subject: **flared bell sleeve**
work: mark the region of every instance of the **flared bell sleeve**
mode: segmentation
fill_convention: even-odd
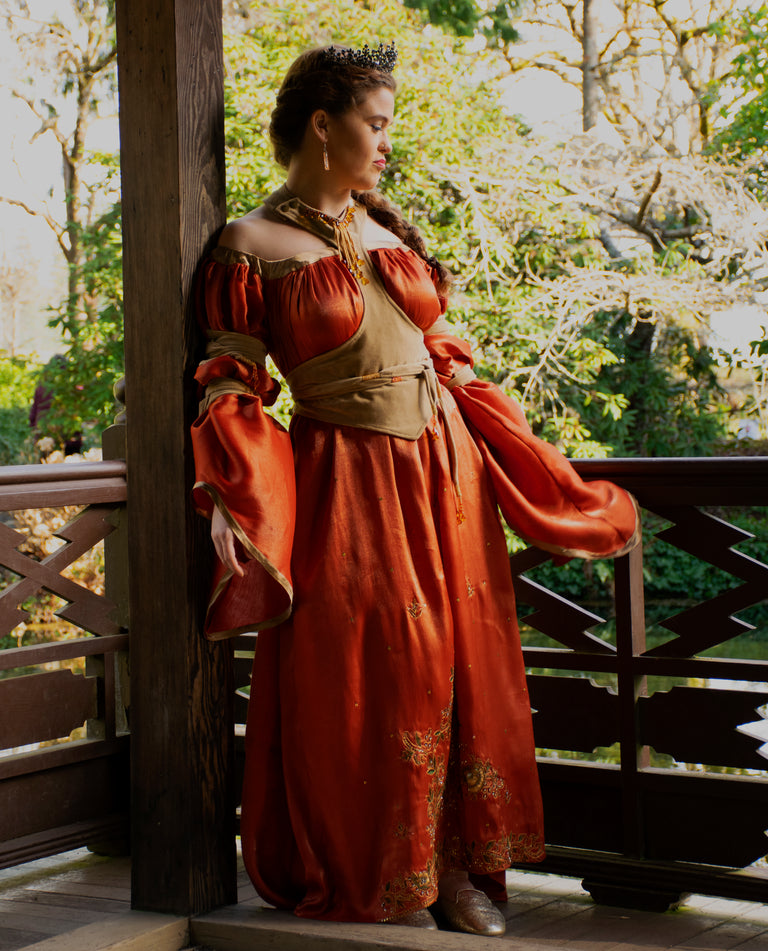
[[[440,381],[449,389],[482,456],[502,514],[509,527],[527,542],[564,558],[579,557],[590,559],[616,557],[630,551],[639,541],[640,533],[637,503],[631,494],[608,481],[584,481],[565,457],[554,446],[534,436],[519,405],[493,384],[475,377],[470,347],[451,333],[449,325],[442,318],[424,337]]]
[[[209,338],[208,357],[199,367],[195,378],[205,394],[200,415],[191,428],[196,474],[192,500],[199,514],[210,518],[216,505],[233,531],[244,576],[236,576],[217,559],[205,623],[205,635],[213,641],[277,625],[291,614],[293,591],[290,568],[295,521],[295,483],[292,446],[287,429],[265,412],[279,394],[279,387],[257,357],[266,350],[260,341],[247,333],[245,310],[254,304],[253,288],[238,286],[255,280],[246,270],[208,266],[204,320]]]

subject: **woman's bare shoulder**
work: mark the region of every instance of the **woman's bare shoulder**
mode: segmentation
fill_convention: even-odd
[[[226,225],[219,238],[219,245],[255,256],[264,260],[277,260],[289,258],[301,252],[325,247],[324,243],[312,235],[303,230],[274,219],[265,206],[260,206],[243,216],[233,220]]]
[[[270,231],[277,225],[265,217],[264,207],[259,207],[239,218],[230,221],[221,232],[218,244],[222,246],[261,257],[265,256],[262,252],[270,248]]]

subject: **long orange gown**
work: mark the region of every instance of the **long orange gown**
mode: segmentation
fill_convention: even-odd
[[[294,415],[289,434],[264,412],[277,387],[258,362],[229,354],[205,361],[198,372],[200,384],[237,380],[235,392],[224,392],[202,413],[193,430],[197,468],[196,505],[207,516],[216,501],[225,512],[248,559],[244,580],[217,569],[207,624],[209,638],[258,629],[247,730],[241,832],[244,864],[263,898],[304,917],[377,922],[433,903],[441,870],[466,867],[493,898],[503,898],[503,869],[544,857],[544,834],[531,722],[506,545],[498,509],[520,534],[552,550],[595,557],[613,555],[633,545],[637,519],[632,498],[609,483],[583,483],[560,453],[533,436],[518,406],[492,385],[475,379],[442,394],[443,413],[415,440]],[[262,342],[283,374],[350,339],[364,318],[360,285],[333,247],[286,262],[271,262],[219,247],[203,266],[203,320],[209,331],[246,335]],[[416,327],[428,332],[445,309],[427,264],[409,249],[395,244],[365,251],[368,272]],[[440,381],[447,382],[473,361],[468,347],[448,332],[424,336]],[[458,461],[460,505],[450,460]],[[447,446],[446,420],[455,445]]]

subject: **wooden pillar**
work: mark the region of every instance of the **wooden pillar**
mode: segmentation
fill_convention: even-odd
[[[207,544],[204,524],[191,510],[192,461],[188,428],[197,412],[193,369],[199,356],[197,331],[189,303],[196,263],[225,217],[223,154],[223,68],[221,0],[117,0],[117,22],[123,202],[131,668],[133,906],[137,908],[180,914],[196,914],[236,899],[232,773],[231,651],[227,645],[205,643],[200,633],[201,602],[207,591]]]

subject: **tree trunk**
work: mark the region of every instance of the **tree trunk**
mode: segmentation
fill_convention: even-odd
[[[585,133],[597,124],[598,106],[597,98],[598,94],[597,73],[598,61],[594,19],[593,0],[583,0],[582,43],[583,52],[582,69],[582,128]]]

